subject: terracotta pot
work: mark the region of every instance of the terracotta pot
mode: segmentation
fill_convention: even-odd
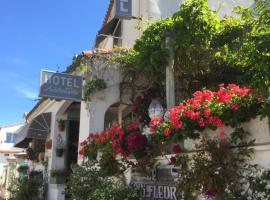
[[[45,157],[45,153],[44,152],[40,152],[38,156],[38,160],[40,161],[44,161]]]
[[[52,139],[47,139],[45,143],[46,150],[47,149],[51,149],[52,147]]]
[[[143,156],[145,157],[138,158],[136,159],[139,165],[148,165],[150,162],[150,157],[147,155]]]
[[[58,130],[62,132],[63,131],[65,130],[65,123],[63,122],[58,122]]]

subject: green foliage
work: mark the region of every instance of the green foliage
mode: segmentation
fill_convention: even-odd
[[[86,101],[90,101],[91,100],[91,96],[95,91],[102,90],[106,89],[107,86],[105,81],[102,79],[94,79],[96,80],[92,80],[87,83],[85,93],[85,99]]]
[[[26,177],[17,180],[17,183],[10,188],[9,189],[11,196],[9,199],[10,200],[30,200],[38,197],[40,193],[40,191],[39,191],[42,186],[42,184],[43,182],[41,177],[37,176],[32,176],[34,177]]]
[[[112,154],[112,151],[111,147],[108,146],[106,149],[103,148],[102,154],[100,159],[98,163],[100,167],[100,170],[107,176],[111,176],[118,175],[122,172],[120,168],[120,165]]]
[[[174,57],[175,74],[181,87],[182,93],[192,94],[196,90],[200,89],[205,86],[209,87],[216,83],[228,83],[249,84],[260,93],[264,95],[269,94],[270,82],[270,76],[268,75],[270,71],[270,22],[269,18],[270,8],[270,3],[265,0],[257,0],[254,8],[245,9],[241,8],[237,8],[238,17],[227,17],[219,19],[216,12],[212,11],[207,4],[207,0],[186,0],[181,6],[179,11],[175,13],[172,17],[160,20],[150,25],[136,42],[133,49],[125,51],[121,54],[117,54],[114,60],[118,61],[123,65],[127,71],[132,68],[138,70],[153,72],[153,79],[156,80],[155,84],[159,84],[159,81],[164,73],[168,58],[168,49],[172,50]],[[166,37],[170,40],[166,44]]]
[[[87,162],[80,166],[75,166],[73,169],[73,173],[69,176],[68,188],[67,192],[73,200],[98,200],[96,199],[103,200],[139,200],[139,194],[137,190],[132,186],[127,186],[124,181],[123,177],[109,177],[96,167],[94,162]]]
[[[233,137],[224,139],[218,138],[209,139],[203,138],[201,142],[196,147],[197,151],[190,156],[183,154],[178,155],[176,165],[179,166],[179,171],[181,178],[179,182],[179,190],[184,192],[185,199],[192,199],[194,195],[205,194],[210,190],[215,191],[215,195],[217,199],[224,199],[225,190],[231,185],[234,185],[234,189],[239,191],[243,183],[243,179],[248,172],[250,168],[247,163],[251,157],[253,150],[249,147],[254,141],[246,141],[242,138],[247,134],[239,129],[237,134],[233,133]],[[236,146],[240,146],[241,147],[233,148]]]

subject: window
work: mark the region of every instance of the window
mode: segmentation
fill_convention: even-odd
[[[14,133],[7,133],[6,136],[6,141],[4,142],[9,143],[14,143],[16,138],[16,134]]]

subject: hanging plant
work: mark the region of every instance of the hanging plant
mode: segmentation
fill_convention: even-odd
[[[58,130],[62,132],[65,130],[65,120],[61,119],[60,119],[56,122],[58,122]]]
[[[44,161],[45,157],[45,153],[44,152],[40,152],[38,155],[38,160],[40,161]]]
[[[86,85],[85,94],[85,101],[89,101],[91,100],[91,96],[93,93],[93,92],[102,90],[106,89],[107,85],[105,81],[102,79],[97,79],[89,81]]]
[[[52,145],[52,139],[46,139],[45,144],[45,148],[47,149],[51,149]]]
[[[56,156],[58,157],[62,157],[64,152],[64,147],[60,146],[56,147]]]

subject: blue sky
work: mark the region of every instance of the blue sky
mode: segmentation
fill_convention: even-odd
[[[92,48],[95,35],[102,24],[109,1],[110,0],[7,0],[1,0],[0,3],[0,98],[0,125],[11,124],[22,121],[23,113],[31,110],[36,103],[35,99],[37,99],[39,86],[39,75],[41,69],[58,70],[63,71],[72,61],[73,55]]]

